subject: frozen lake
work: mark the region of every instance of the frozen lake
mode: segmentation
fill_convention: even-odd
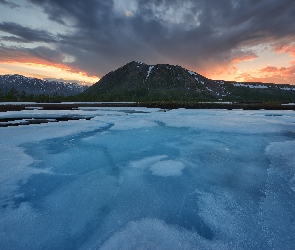
[[[294,249],[295,223],[295,111],[191,110],[180,109],[164,112],[158,109],[136,108],[80,108],[79,110],[61,111],[29,110],[0,113],[2,124],[9,126],[0,128],[0,249],[189,249]],[[21,124],[31,118],[42,120],[41,124],[10,126],[16,123]],[[76,117],[67,121],[61,117]],[[58,118],[60,122],[53,122]]]

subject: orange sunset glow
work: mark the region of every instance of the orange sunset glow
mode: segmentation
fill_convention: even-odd
[[[210,1],[151,1],[139,4],[137,0],[110,1],[107,5],[97,0],[77,4],[68,0],[54,1],[15,0],[11,1],[2,0],[0,4],[0,74],[20,74],[30,77],[58,79],[83,83],[90,85],[96,82],[106,74],[131,61],[139,61],[151,65],[165,63],[178,65],[201,74],[211,79],[222,80],[291,84],[295,84],[295,41],[294,14],[291,6],[295,4],[289,0],[278,1],[264,0],[254,4],[250,1],[234,0],[222,3],[216,0]]]
[[[56,65],[49,65],[37,63],[15,62],[8,62],[6,63],[0,63],[0,71],[4,74],[15,74],[16,71],[19,74],[24,75],[28,77],[32,77],[44,79],[48,78],[59,79],[63,80],[68,81],[78,82],[84,85],[91,85],[99,80],[99,78],[94,76],[88,76],[86,72],[79,72],[69,68],[67,66],[58,64]]]

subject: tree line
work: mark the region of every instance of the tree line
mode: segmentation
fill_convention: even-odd
[[[56,92],[52,95],[44,94],[29,94],[24,91],[19,92],[14,87],[7,92],[3,92],[2,88],[1,90],[0,88],[0,102],[56,102],[69,101],[73,101],[75,98],[72,96],[64,96],[62,93],[61,95]]]

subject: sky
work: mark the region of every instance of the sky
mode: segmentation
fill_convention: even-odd
[[[178,65],[203,75],[211,79],[218,79],[240,81],[253,81],[295,84],[295,0],[128,0],[0,0],[0,74],[17,74],[44,79],[60,79],[90,84],[96,82],[108,72],[113,71],[131,61],[139,61],[152,65],[165,63],[166,64]]]

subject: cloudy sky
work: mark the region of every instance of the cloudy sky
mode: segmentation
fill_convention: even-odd
[[[0,0],[0,74],[12,74],[16,73],[41,78],[54,78],[90,82],[95,82],[105,74],[133,60],[144,62],[151,65],[161,63],[176,64],[197,72],[210,78],[241,81],[256,81],[295,84],[295,0],[126,0]]]

